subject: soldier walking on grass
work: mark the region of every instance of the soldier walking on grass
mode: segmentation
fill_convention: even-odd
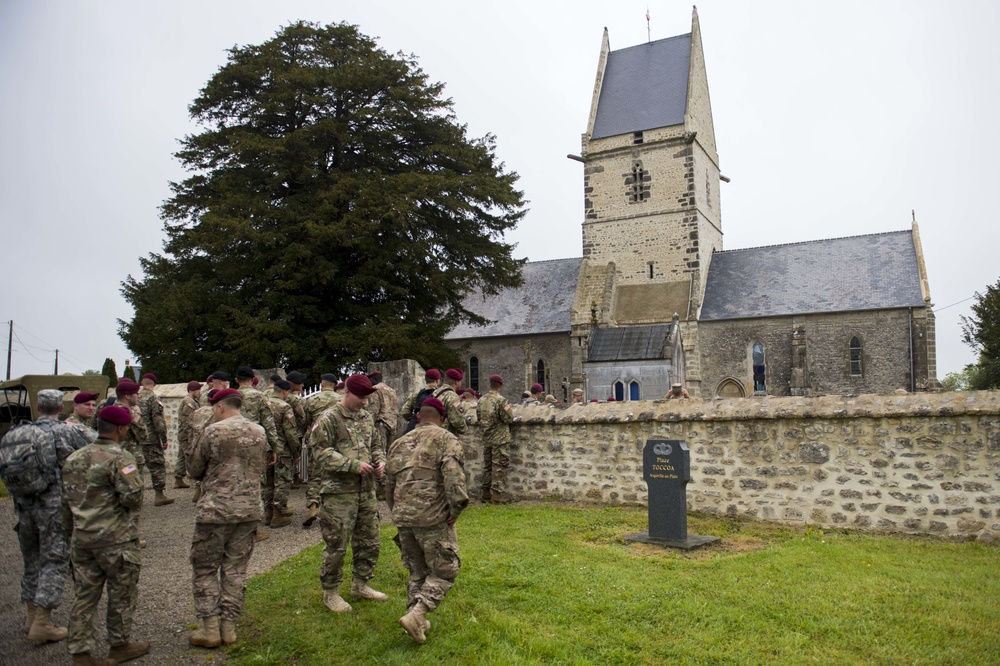
[[[240,412],[243,398],[235,389],[221,389],[209,398],[216,421],[207,426],[187,456],[187,468],[193,479],[202,481],[202,494],[197,505],[195,527],[191,551],[193,595],[200,627],[189,635],[191,645],[209,648],[236,643],[235,623],[243,610],[247,566],[253,551],[257,526],[261,518],[261,479],[267,463],[268,447],[264,429],[244,417]]]
[[[69,649],[75,666],[109,666],[145,655],[150,649],[149,641],[130,642],[129,637],[138,594],[138,582],[141,560],[136,515],[143,504],[143,482],[133,456],[118,444],[126,435],[133,419],[129,410],[120,406],[109,406],[100,411],[97,423],[98,439],[70,456],[63,469],[62,525],[71,537],[71,556],[74,584],[74,600],[70,621]],[[90,654],[94,651],[93,618],[106,585],[108,594],[106,622],[107,636],[111,647],[108,660],[97,660]]]
[[[401,548],[402,560],[410,573],[407,591],[407,612],[398,622],[419,645],[425,642],[425,631],[431,626],[425,616],[437,609],[455,582],[460,569],[460,561],[455,523],[469,502],[465,479],[462,444],[454,435],[441,427],[446,411],[444,404],[435,397],[424,401],[419,411],[419,423],[413,431],[401,437],[391,445],[387,462],[386,499],[398,532],[396,543]]]
[[[323,373],[321,377],[321,391],[313,394],[304,399],[305,422],[303,428],[307,444],[311,447],[309,442],[313,428],[319,416],[333,406],[340,403],[342,396],[335,391],[337,380],[336,376],[330,373]],[[310,527],[319,514],[320,494],[320,481],[318,473],[313,469],[315,461],[315,450],[310,447],[309,481],[307,485],[306,496],[308,511],[306,519],[302,523],[303,527]]]
[[[147,469],[149,470],[155,494],[154,506],[162,506],[172,504],[175,500],[165,496],[166,476],[166,465],[164,454],[168,444],[163,404],[153,390],[157,382],[155,375],[146,372],[141,379],[142,388],[139,393],[139,409],[146,432],[146,438],[143,442],[142,447]]]
[[[510,425],[513,421],[511,406],[501,394],[503,380],[500,375],[494,374],[489,377],[490,391],[480,399],[477,408],[478,421],[481,427],[483,445],[482,500],[485,504],[491,502],[501,504],[510,502],[506,492],[507,469],[509,465],[511,436]]]
[[[339,587],[343,578],[343,570],[347,547],[351,544],[353,553],[353,582],[350,594],[356,599],[386,601],[386,595],[369,587],[368,582],[373,576],[380,549],[380,533],[375,486],[384,469],[384,453],[375,446],[374,425],[371,416],[364,408],[368,398],[375,390],[366,375],[356,374],[349,377],[345,384],[346,391],[341,402],[320,414],[312,428],[310,446],[315,455],[312,468],[317,475],[320,502],[319,517],[325,546],[320,574],[326,608],[337,613],[352,611],[352,607],[340,596]]]

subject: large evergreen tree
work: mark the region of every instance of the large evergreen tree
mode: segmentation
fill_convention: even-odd
[[[213,370],[242,364],[337,372],[371,361],[409,357],[433,365],[452,358],[440,340],[459,321],[483,321],[462,307],[462,296],[476,287],[489,294],[521,283],[520,265],[503,237],[524,216],[523,194],[514,188],[518,176],[497,162],[493,137],[471,138],[454,115],[441,83],[430,83],[412,56],[390,55],[350,24],[319,25],[299,22],[282,29],[266,44],[231,48],[227,62],[209,81],[189,109],[204,131],[184,138],[177,158],[191,174],[185,181],[171,184],[173,196],[160,207],[167,235],[163,252],[141,259],[143,278],[128,277],[121,290],[136,312],[130,322],[120,322],[120,336],[146,367],[166,381],[200,377]]]
[[[978,353],[978,362],[970,373],[970,389],[1000,389],[1000,278],[995,285],[987,286],[985,294],[976,293],[971,307],[972,317],[961,317],[962,337],[963,341]]]

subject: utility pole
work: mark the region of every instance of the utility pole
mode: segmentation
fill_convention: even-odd
[[[6,379],[9,380],[11,376],[12,347],[13,333],[13,320],[10,320],[9,325],[8,349],[7,360]]]
[[[59,373],[58,364],[58,360],[59,350],[55,348],[55,356],[54,375],[58,375]]]

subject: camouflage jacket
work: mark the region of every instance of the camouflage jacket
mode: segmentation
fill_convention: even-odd
[[[197,504],[196,522],[214,524],[242,523],[262,519],[260,482],[266,467],[268,446],[263,428],[240,415],[236,415],[208,425],[186,459],[188,472],[193,478],[202,482],[202,495]]]
[[[437,398],[445,405],[446,409],[445,419],[441,426],[456,435],[461,435],[466,433],[466,422],[462,411],[460,407],[461,398],[450,386],[443,386],[434,391],[433,395]]]
[[[306,435],[307,420],[305,405],[305,400],[297,394],[289,392],[285,400],[289,405],[294,413],[298,435],[300,440]]]
[[[477,407],[477,414],[482,434],[483,441],[492,444],[510,443],[511,439],[509,424],[513,423],[513,416],[510,405],[504,396],[492,390],[479,400]]]
[[[262,426],[264,429],[269,450],[276,453],[281,450],[281,442],[278,436],[274,416],[266,399],[260,391],[249,386],[245,386],[238,389],[243,399],[241,410],[241,414],[249,420]]]
[[[199,402],[188,393],[183,399],[178,409],[177,424],[177,437],[180,452],[186,450],[190,442],[191,426],[191,416],[199,407]]]
[[[96,430],[86,421],[81,417],[76,414],[72,414],[66,419],[65,423],[77,427],[82,434],[87,438],[88,443],[94,442],[98,437]]]
[[[142,421],[146,429],[146,445],[156,445],[161,446],[167,442],[167,432],[163,404],[152,389],[144,387],[139,391],[139,409]]]
[[[301,444],[297,422],[294,413],[290,404],[278,398],[271,398],[270,403],[281,445],[280,451],[276,452],[278,456],[289,456],[293,458],[298,458],[301,452]]]
[[[194,411],[190,418],[188,443],[182,452],[187,462],[187,457],[197,444],[205,429],[210,423],[214,422],[214,415],[211,406],[203,406]]]
[[[398,397],[395,391],[385,383],[381,382],[375,386],[376,392],[370,395],[368,403],[365,409],[372,415],[373,421],[378,425],[380,421],[393,432],[395,432],[399,415]]]
[[[390,446],[386,469],[386,500],[391,512],[394,524],[398,527],[425,527],[456,519],[468,503],[461,442],[451,433],[437,425],[421,423],[411,432],[394,441]]]
[[[137,522],[132,515],[141,509],[143,498],[143,482],[134,457],[111,439],[100,438],[69,456],[63,468],[62,522],[67,535],[71,532],[73,542],[87,548],[104,548],[127,542],[138,538]]]
[[[374,446],[374,423],[369,413],[363,409],[353,412],[340,403],[321,413],[313,425],[310,437],[310,446],[314,456],[314,466],[321,485],[320,494],[357,493],[374,487],[372,475],[362,479],[359,475],[361,462],[366,462],[373,465],[384,462],[384,454],[379,446]]]
[[[303,400],[305,416],[305,421],[303,427],[304,436],[309,436],[313,426],[320,415],[335,404],[339,403],[342,397],[332,389],[323,389],[321,392],[312,394]]]

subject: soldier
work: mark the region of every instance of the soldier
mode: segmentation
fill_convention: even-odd
[[[419,645],[425,642],[425,631],[431,626],[424,616],[437,609],[454,583],[460,570],[459,553],[455,523],[469,501],[466,487],[461,441],[440,426],[447,409],[441,401],[432,398],[424,401],[419,412],[420,423],[414,431],[403,436],[391,445],[387,465],[387,502],[398,530],[396,541],[401,550],[403,563],[410,572],[407,593],[407,612],[398,622]]]
[[[420,405],[427,397],[431,397],[440,385],[441,375],[437,369],[431,368],[425,372],[425,387],[421,389],[409,397],[401,408],[400,414],[407,424],[403,432],[405,433],[411,431],[415,426],[417,422],[416,418]]]
[[[274,394],[270,403],[281,442],[275,465],[268,467],[269,484],[273,489],[273,516],[269,526],[279,528],[290,524],[293,512],[287,508],[288,497],[293,475],[293,471],[301,452],[301,443],[296,418],[290,404],[286,402],[291,386],[289,382],[279,378],[274,385]]]
[[[200,627],[189,635],[191,645],[209,648],[236,643],[235,623],[243,609],[247,565],[253,552],[255,531],[261,518],[261,478],[265,471],[268,453],[267,438],[263,428],[244,417],[241,412],[243,397],[238,390],[224,388],[214,393],[210,399],[216,421],[207,426],[187,456],[187,468],[193,479],[202,481],[202,495],[197,505],[195,528],[191,551],[194,603]]]
[[[62,523],[66,531],[72,534],[71,556],[75,595],[71,613],[69,649],[75,665],[112,665],[145,655],[150,650],[150,642],[129,642],[133,615],[137,602],[140,561],[136,515],[142,506],[143,482],[133,456],[119,445],[119,441],[127,436],[132,420],[130,411],[121,406],[109,406],[101,410],[98,419],[98,439],[69,457],[63,469]],[[94,648],[93,618],[106,584],[108,594],[106,622],[108,640],[111,646],[108,661],[94,659],[91,654]]]
[[[133,419],[127,436],[118,443],[135,458],[141,476],[142,472],[145,467],[145,459],[142,452],[142,443],[146,438],[146,430],[142,422],[141,415],[138,408],[139,399],[138,394],[140,387],[132,380],[123,377],[116,386],[114,399],[110,401],[111,406],[116,404],[129,409]]]
[[[9,453],[15,453],[19,450],[29,452],[32,465],[18,470],[17,480],[29,488],[22,489],[8,475],[3,478],[11,495],[17,522],[15,526],[23,559],[23,572],[21,580],[21,598],[26,607],[25,631],[29,640],[40,643],[64,640],[68,634],[66,628],[54,626],[50,618],[51,611],[59,606],[62,598],[69,556],[67,539],[59,520],[61,496],[60,469],[70,455],[88,444],[88,440],[77,427],[63,423],[58,418],[63,406],[63,392],[53,389],[42,389],[37,394],[37,422],[26,422],[11,428],[0,443],[6,462]]]
[[[290,383],[291,387],[285,400],[289,403],[294,413],[299,432],[299,438],[301,442],[305,436],[306,431],[306,423],[305,404],[304,400],[301,396],[304,384],[307,378],[304,374],[296,371],[287,373],[286,380]],[[292,488],[299,488],[304,484],[303,480],[299,473],[299,463],[297,460],[295,465]]]
[[[236,371],[237,389],[242,396],[241,414],[249,420],[263,427],[266,435],[269,451],[268,468],[273,467],[276,461],[277,454],[281,447],[273,414],[267,401],[263,394],[251,385],[255,377],[252,367],[242,366]],[[272,521],[274,486],[273,469],[267,469],[261,478],[262,498],[264,505],[264,515],[262,523],[257,532],[257,540],[269,539],[270,533],[268,527]]]
[[[374,423],[364,407],[368,398],[375,390],[366,375],[356,374],[348,377],[344,399],[321,414],[312,427],[310,445],[315,454],[313,467],[320,480],[320,522],[325,546],[320,574],[326,608],[337,613],[352,611],[351,607],[341,596],[338,589],[343,577],[343,567],[347,546],[351,544],[353,553],[353,583],[350,592],[355,599],[386,601],[386,595],[369,587],[368,582],[373,576],[380,549],[380,536],[377,501],[375,494],[375,478],[383,476],[385,455],[374,444]]]
[[[97,432],[89,425],[93,422],[97,406],[97,402],[98,394],[90,392],[80,391],[74,398],[74,404],[73,413],[67,418],[65,422],[76,426],[87,439],[89,443],[97,439]]]
[[[663,398],[669,400],[674,399],[690,399],[689,393],[688,393],[681,383],[673,383],[671,389]]]
[[[279,380],[283,379],[280,375],[276,373],[272,373],[268,380],[268,388],[264,392],[265,397],[269,400],[273,397],[275,384]]]
[[[376,427],[376,437],[378,445],[385,451],[395,435],[399,412],[397,395],[394,389],[382,382],[382,373],[378,369],[367,374],[376,391],[370,397],[365,409],[371,414]]]
[[[191,414],[190,421],[190,431],[187,445],[183,451],[179,453],[184,461],[187,472],[186,464],[189,453],[198,442],[206,427],[215,420],[211,404],[200,407]],[[192,498],[192,502],[198,502],[202,494],[200,481],[195,481],[195,490]],[[217,393],[219,389],[213,389],[208,390],[204,397],[208,400]]]
[[[190,381],[187,386],[187,394],[183,399],[178,409],[177,422],[177,436],[178,442],[177,457],[174,469],[175,489],[187,488],[191,487],[185,480],[186,472],[186,464],[184,458],[184,451],[190,446],[190,436],[191,428],[190,417],[200,407],[199,402],[202,385],[199,381]]]
[[[230,379],[231,379],[229,374],[223,371],[217,371],[210,375],[209,375],[206,381],[211,388],[218,390],[229,388]],[[203,394],[200,400],[201,406],[211,406],[207,399],[207,394]]]
[[[584,390],[579,388],[573,390],[573,394],[572,405],[580,404],[584,404]]]
[[[482,435],[483,449],[482,502],[504,504],[510,501],[506,492],[507,471],[509,466],[511,435],[509,426],[513,421],[511,406],[500,392],[504,382],[500,375],[494,374],[489,376],[490,390],[478,403],[477,413]]]
[[[337,383],[336,376],[330,373],[324,373],[321,377],[321,391],[311,395],[304,400],[304,404],[306,421],[304,427],[305,437],[309,438],[316,421],[321,414],[334,405],[339,403],[342,398],[335,390]],[[308,511],[306,519],[302,523],[304,527],[310,527],[318,515],[320,499],[320,480],[312,468],[315,456],[315,452],[310,448],[310,462],[309,481],[306,493]]]
[[[434,391],[433,396],[442,402],[446,408],[446,414],[443,427],[456,436],[466,434],[466,423],[463,412],[459,409],[461,384],[463,377],[462,371],[455,369],[448,369],[445,373],[444,385]]]
[[[521,405],[525,405],[525,406],[542,404],[542,395],[544,392],[544,388],[540,383],[535,383],[530,388],[529,397],[522,400]]]
[[[175,500],[165,496],[166,474],[166,465],[164,453],[168,445],[166,424],[163,413],[163,405],[153,390],[157,382],[155,375],[146,372],[141,379],[142,388],[139,393],[139,408],[146,431],[146,438],[143,443],[142,448],[147,468],[150,473],[155,494],[154,506],[162,506],[172,504]]]

